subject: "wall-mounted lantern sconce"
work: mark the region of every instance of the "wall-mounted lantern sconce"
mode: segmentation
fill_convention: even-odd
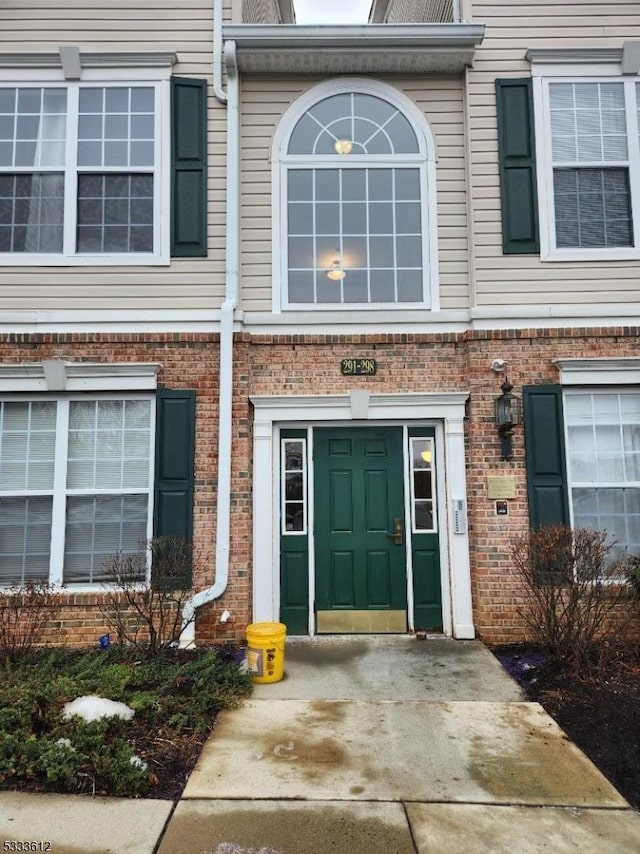
[[[512,440],[513,428],[521,423],[521,402],[519,397],[512,393],[513,385],[506,378],[501,387],[502,394],[495,401],[495,421],[501,441],[501,460],[506,461],[512,459]]]

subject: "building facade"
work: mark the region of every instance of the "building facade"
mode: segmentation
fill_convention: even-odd
[[[21,3],[7,1],[0,15],[0,576],[6,585],[45,577],[66,591],[60,637],[90,644],[102,630],[103,562],[113,552],[132,552],[149,537],[176,533],[194,540],[193,628],[184,633],[186,642],[241,636],[250,621],[282,620],[292,634],[429,631],[500,641],[522,638],[521,591],[510,561],[511,542],[531,526],[560,522],[607,530],[633,552],[640,549],[640,417],[637,274],[640,267],[639,128],[640,14],[635,3],[618,3],[615,15],[592,1],[556,10],[535,2],[373,2],[369,26],[297,27],[289,2],[194,2],[179,10],[163,0],[129,3],[124,19],[111,1],[87,13],[70,3],[29,16]],[[506,377],[524,404],[524,423],[514,427],[511,453],[498,436],[494,407]]]

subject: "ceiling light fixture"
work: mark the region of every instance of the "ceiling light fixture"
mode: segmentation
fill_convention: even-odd
[[[346,274],[345,270],[342,267],[339,258],[336,258],[333,262],[330,269],[327,272],[327,276],[330,280],[335,281],[339,281],[345,278]]]
[[[346,139],[337,139],[334,144],[334,148],[337,153],[343,155],[347,155],[351,153],[353,146],[353,141]]]

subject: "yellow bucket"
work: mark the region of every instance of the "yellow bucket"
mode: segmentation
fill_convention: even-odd
[[[284,653],[286,634],[286,626],[281,623],[264,622],[248,625],[246,630],[247,644],[247,656],[248,670],[255,683],[271,683],[279,681],[283,678],[284,670]]]

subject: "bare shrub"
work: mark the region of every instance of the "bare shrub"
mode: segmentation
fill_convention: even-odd
[[[0,654],[14,659],[28,652],[35,646],[41,643],[47,627],[58,615],[61,603],[60,594],[45,581],[29,580],[23,585],[0,591]]]
[[[100,610],[109,628],[113,630],[119,642],[133,645],[142,650],[155,655],[162,646],[178,640],[182,629],[182,609],[190,596],[192,557],[192,545],[184,540],[170,537],[160,537],[151,540],[144,551],[131,555],[115,554],[108,559],[103,566],[108,579],[109,593],[107,602]],[[151,560],[151,583],[146,584],[147,564],[149,556]]]
[[[627,556],[620,553],[606,532],[560,526],[547,526],[514,539],[511,548],[514,569],[524,585],[526,599],[519,611],[529,631],[530,638],[539,645],[548,657],[569,665],[577,674],[586,675],[597,663],[597,651],[603,652],[619,636],[621,623],[620,606],[628,597],[628,588],[625,583]]]

